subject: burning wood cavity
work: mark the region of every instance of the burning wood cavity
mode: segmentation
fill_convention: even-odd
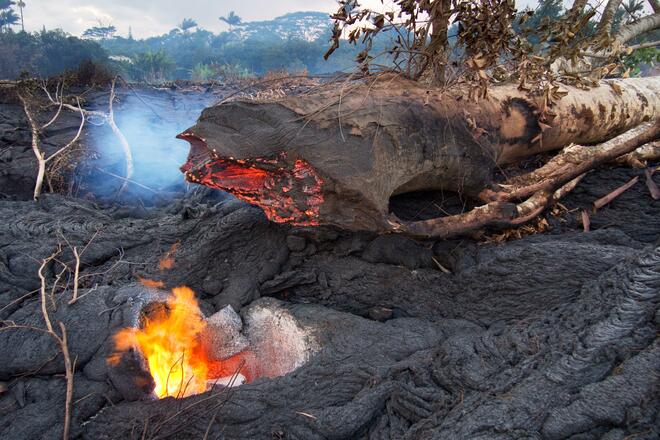
[[[303,226],[319,225],[319,210],[323,200],[321,189],[323,180],[306,160],[297,159],[291,164],[286,163],[287,154],[283,152],[274,159],[258,158],[247,160],[230,157],[222,157],[211,149],[210,157],[206,155],[209,150],[205,140],[189,132],[185,132],[176,137],[191,142],[191,152],[185,165],[181,168],[188,181],[223,190],[246,202],[260,206],[271,221],[281,223],[285,222]]]

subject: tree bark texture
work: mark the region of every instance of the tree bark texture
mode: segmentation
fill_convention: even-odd
[[[206,109],[196,125],[179,136],[192,144],[189,159],[182,169],[190,181],[227,191],[242,199],[261,206],[271,220],[302,225],[333,224],[347,229],[392,230],[393,225],[387,213],[390,196],[421,190],[454,191],[474,198],[493,181],[493,175],[498,167],[544,151],[556,150],[572,143],[586,145],[606,141],[642,123],[658,120],[660,105],[660,78],[609,80],[590,90],[562,87],[568,94],[549,107],[544,97],[530,97],[513,85],[493,88],[486,99],[470,100],[462,92],[448,93],[394,77],[382,76],[365,82],[327,85],[312,93],[287,97],[278,101],[237,101],[225,103]],[[548,124],[540,124],[538,118],[545,106],[556,115]]]

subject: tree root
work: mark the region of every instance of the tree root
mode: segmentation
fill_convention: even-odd
[[[656,142],[660,135],[660,125],[651,123],[640,126],[604,143],[593,146],[570,145],[541,168],[521,176],[514,177],[492,189],[483,190],[479,196],[486,204],[475,208],[468,212],[456,215],[422,221],[404,222],[393,216],[389,219],[394,230],[421,237],[447,238],[468,233],[484,227],[515,227],[534,219],[548,207],[573,190],[587,172],[601,165],[636,151],[639,147]]]

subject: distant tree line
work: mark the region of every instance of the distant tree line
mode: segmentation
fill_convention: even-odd
[[[107,52],[96,42],[73,37],[60,30],[35,32],[34,33],[6,31],[0,33],[0,78],[17,78],[24,72],[31,75],[45,76],[52,76],[77,67],[87,61],[91,61],[106,65],[109,61]]]
[[[167,34],[144,39],[134,39],[130,30],[127,37],[118,36],[116,27],[110,24],[91,27],[84,32],[82,39],[71,36],[60,30],[31,33],[17,32],[12,28],[19,25],[25,3],[8,0],[0,0],[0,78],[14,78],[24,71],[33,75],[50,76],[75,67],[85,61],[100,63],[132,80],[154,82],[177,79],[193,79],[199,81],[264,74],[269,71],[280,70],[319,74],[351,69],[355,60],[364,54],[364,45],[358,41],[356,45],[342,44],[328,61],[324,61],[323,56],[327,49],[330,32],[313,41],[292,38],[286,39],[240,38],[232,30],[243,22],[234,11],[218,19],[230,26],[230,31],[216,34],[200,28],[194,18],[185,18]],[[541,0],[523,26],[534,29],[543,27],[546,22],[557,19],[563,12],[563,0]],[[630,54],[627,61],[633,75],[639,71],[638,65],[652,65],[660,61],[658,47],[648,47]],[[389,52],[393,39],[402,36],[383,34],[373,41],[370,53],[381,55],[375,62],[387,66],[393,62]],[[640,13],[643,6],[643,0],[628,0],[616,11],[614,22],[620,24],[626,23]],[[458,28],[455,23],[449,33],[451,44],[453,29]],[[650,35],[651,41],[657,41],[660,35]],[[590,31],[597,32],[593,25]]]
[[[329,62],[324,61],[322,56],[327,44],[325,39],[310,41],[295,39],[286,39],[278,41],[266,41],[251,39],[240,41],[233,40],[229,34],[225,33],[217,35],[201,29],[191,32],[182,31],[182,26],[166,35],[140,40],[120,37],[104,40],[99,42],[104,49],[113,56],[128,75],[137,80],[156,81],[166,79],[186,79],[207,80],[224,76],[261,75],[269,71],[282,70],[293,72],[305,71],[314,74],[333,72],[351,68],[357,52],[356,48],[347,48],[339,53],[337,57]]]

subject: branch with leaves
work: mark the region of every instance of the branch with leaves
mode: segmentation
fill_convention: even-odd
[[[537,12],[529,10],[518,12],[511,0],[482,0],[478,1],[458,0],[395,0],[390,11],[380,12],[360,5],[357,0],[340,0],[338,9],[332,16],[334,23],[330,47],[325,57],[329,56],[346,40],[349,44],[364,45],[356,60],[362,73],[368,73],[376,58],[382,54],[372,54],[375,39],[380,35],[387,35],[394,41],[386,52],[390,57],[391,69],[413,80],[428,79],[435,85],[446,85],[446,68],[451,65],[467,67],[461,80],[475,84],[482,96],[486,93],[488,85],[516,79],[527,88],[540,86],[546,82],[563,82],[577,85],[583,76],[587,79],[585,86],[593,85],[594,81],[613,73],[613,69],[600,69],[614,62],[621,66],[621,57],[626,51],[625,44],[643,34],[660,27],[657,1],[651,1],[655,14],[639,17],[639,12],[628,12],[632,20],[614,32],[615,17],[622,4],[621,0],[608,0],[594,33],[590,31],[591,21],[597,13],[596,9],[587,8],[588,0],[575,0],[571,8],[562,16],[555,19],[534,20],[536,26],[525,26],[525,22]],[[460,52],[460,56],[451,60],[448,30],[452,21],[457,28],[455,49]],[[595,53],[597,62],[591,62]],[[626,69],[618,68],[619,74]]]

